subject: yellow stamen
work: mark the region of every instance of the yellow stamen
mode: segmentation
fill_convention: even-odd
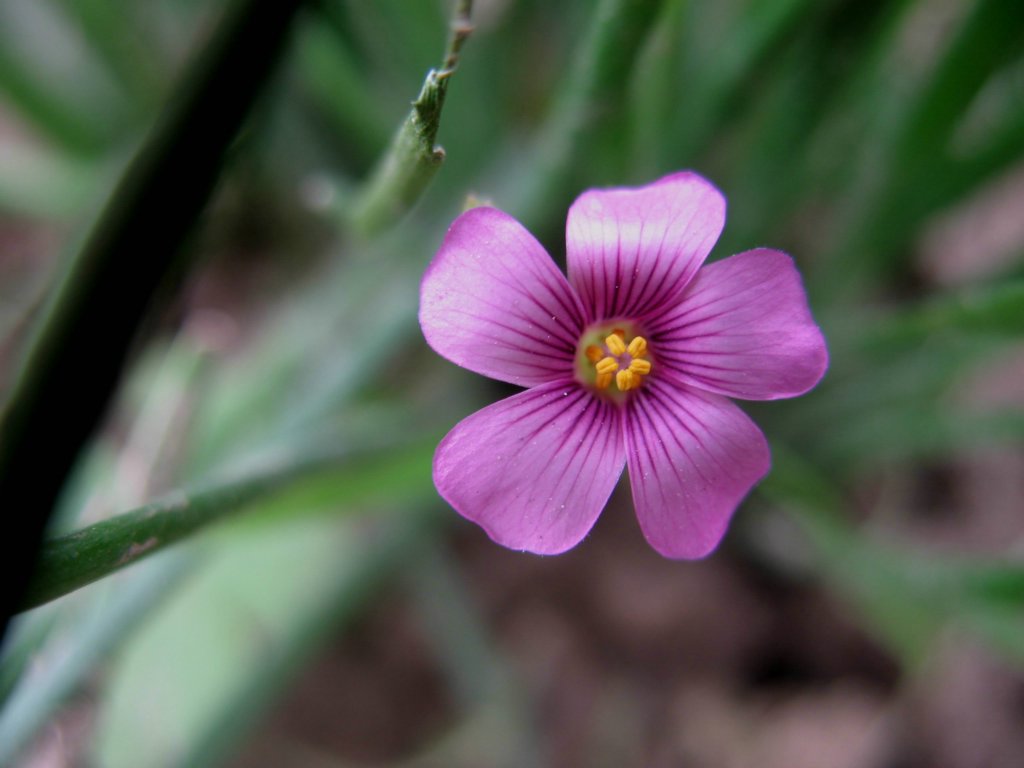
[[[583,355],[593,367],[594,385],[597,390],[608,390],[614,381],[616,390],[623,393],[637,389],[644,384],[645,378],[652,370],[652,362],[646,358],[648,351],[648,345],[646,339],[640,336],[632,337],[621,328],[612,328],[603,339],[604,344],[589,344],[583,348]]]
[[[605,343],[610,353],[616,357],[622,355],[626,350],[626,346],[624,342],[623,337],[614,332],[605,339]]]
[[[641,359],[635,359],[630,362],[629,369],[631,371],[636,375],[646,375],[650,373],[651,368],[651,364],[649,361]]]
[[[638,357],[642,357],[646,354],[647,348],[647,342],[643,337],[637,336],[632,339],[628,346],[628,351],[631,356],[635,358]]]

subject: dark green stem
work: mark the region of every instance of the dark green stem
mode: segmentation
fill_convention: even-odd
[[[208,484],[190,491],[175,492],[162,499],[44,543],[41,549],[36,575],[18,609],[26,610],[43,604],[98,580],[184,539],[209,526],[246,509],[255,501],[265,501],[276,493],[288,491],[300,483],[365,466],[383,458],[400,462],[393,445],[385,449],[378,447],[367,453],[361,449],[358,454],[349,449],[332,449],[288,456],[273,457],[247,469],[242,475]],[[424,447],[412,448],[414,461],[423,463]],[[432,451],[433,437],[425,448]]]
[[[187,72],[170,105],[126,171],[90,235],[51,296],[18,374],[0,426],[0,498],[6,510],[18,510],[20,532],[9,531],[4,537],[0,557],[8,566],[13,578],[5,585],[1,632],[13,607],[20,604],[35,563],[35,554],[60,491],[79,454],[103,416],[139,328],[159,290],[179,272],[175,262],[180,247],[215,187],[226,155],[258,95],[263,91],[301,0],[237,0],[211,40]]]

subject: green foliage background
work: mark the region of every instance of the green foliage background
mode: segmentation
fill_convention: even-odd
[[[558,256],[568,204],[587,186],[641,184],[676,169],[694,168],[720,186],[729,201],[727,228],[713,258],[765,244],[794,254],[830,345],[831,369],[820,387],[804,398],[749,408],[773,444],[774,470],[737,516],[728,546],[834,591],[912,674],[948,627],[971,633],[1014,664],[1024,663],[1024,570],[1019,539],[989,554],[939,551],[889,535],[878,522],[885,502],[864,490],[895,471],[912,474],[976,448],[1018,445],[1024,435],[1024,407],[973,405],[962,389],[1019,349],[1024,326],[1024,241],[996,253],[999,265],[947,281],[922,257],[937,226],[1001,187],[1024,164],[1024,14],[1015,0],[640,0],[480,2],[438,120],[444,163],[431,165],[431,121],[424,144],[391,144],[410,111],[430,69],[442,69],[453,9],[442,2],[318,0],[301,8],[285,51],[228,154],[215,196],[198,220],[156,238],[184,238],[188,275],[144,327],[107,419],[65,484],[28,603],[6,637],[0,669],[0,765],[16,758],[67,699],[88,684],[99,690],[92,760],[102,766],[212,765],[226,758],[325,638],[352,626],[382,587],[409,577],[449,659],[444,668],[463,714],[441,747],[444,764],[468,764],[501,746],[511,765],[531,764],[530,708],[497,656],[446,546],[458,518],[435,496],[429,466],[436,441],[459,417],[503,394],[430,353],[416,325],[417,282],[447,227],[471,193],[517,216]],[[204,88],[203,74],[183,65],[205,45],[226,8],[220,1],[8,0],[0,10],[0,215],[13,226],[46,232],[63,246],[4,277],[0,330],[8,339],[7,408],[39,301],[74,263],[103,207],[137,204],[117,181],[185,88]],[[133,515],[67,536],[132,509]],[[185,139],[171,130],[164,150]]]

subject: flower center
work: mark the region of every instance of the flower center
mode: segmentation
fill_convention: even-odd
[[[620,327],[606,328],[586,333],[579,343],[583,358],[578,357],[577,369],[584,381],[603,391],[609,390],[613,383],[619,392],[625,392],[639,388],[653,366],[648,358],[648,346],[645,338],[628,332]]]

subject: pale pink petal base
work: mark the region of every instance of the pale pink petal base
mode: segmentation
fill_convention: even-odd
[[[625,460],[619,413],[611,404],[597,399],[571,381],[538,386],[494,404],[465,418],[441,441],[434,458],[434,482],[442,496],[464,517],[481,525],[494,541],[509,548],[543,554],[561,553],[576,545],[589,532],[621,475]]]
[[[579,293],[590,320],[641,317],[660,308],[678,296],[702,264],[720,235],[725,219],[725,200],[717,188],[695,173],[683,172],[670,175],[644,187],[599,189],[586,191],[573,203],[568,215],[566,240],[569,281]]]
[[[637,515],[644,534],[653,548],[666,557],[692,559],[706,556],[718,545],[737,506],[756,483],[768,472],[770,461],[769,447],[761,431],[740,409],[724,397],[653,379],[627,403],[624,427],[630,481]]]
[[[819,382],[827,367],[828,357],[825,341],[810,312],[804,287],[792,259],[781,251],[756,248],[702,268],[676,306],[647,322],[649,341],[658,365],[668,367],[679,379],[703,389],[738,398],[770,400],[803,394]]]
[[[434,350],[456,364],[486,376],[522,386],[530,386],[572,376],[574,354],[584,322],[582,306],[563,275],[540,244],[514,218],[494,208],[482,207],[466,211],[453,223],[422,281],[419,320],[426,339]]]

